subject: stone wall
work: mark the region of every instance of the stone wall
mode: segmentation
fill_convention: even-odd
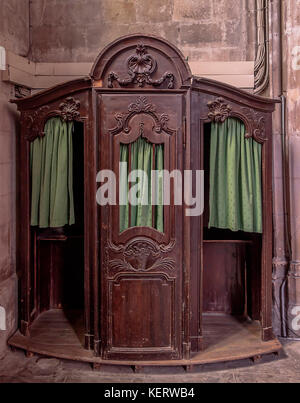
[[[16,193],[15,186],[15,181],[16,174],[15,169],[16,163],[15,140],[16,142],[18,117],[15,106],[9,104],[9,99],[14,97],[13,86],[0,80],[0,191],[0,307],[5,308],[5,326],[6,330],[0,330],[0,358],[6,348],[6,341],[10,334],[15,331],[17,322],[17,283],[15,271],[15,223],[16,219],[15,204]],[[0,0],[0,45],[16,53],[25,56],[28,51],[28,0]]]
[[[41,62],[92,62],[104,46],[121,36],[133,33],[144,33],[157,35],[169,40],[180,49],[189,60],[218,61],[237,61],[254,60],[255,44],[255,0],[115,0],[32,0],[32,54],[33,60]]]
[[[283,144],[281,113],[281,104],[277,103],[273,118],[273,214],[273,328],[276,336],[284,336],[284,330],[282,324],[284,314],[283,288],[286,278],[289,260],[285,237],[286,233],[285,229],[284,200],[283,191],[284,187],[282,158]],[[283,92],[281,69],[282,65],[281,54],[281,47],[280,6],[281,0],[274,0],[270,5],[270,52],[270,85],[266,92],[266,96],[278,99]]]
[[[3,46],[13,52],[25,57],[29,54],[29,31],[28,27],[29,23],[29,0],[0,0],[0,46]]]

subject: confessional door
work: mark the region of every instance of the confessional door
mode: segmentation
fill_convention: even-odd
[[[101,340],[101,354],[104,359],[133,359],[137,360],[174,359],[182,359],[183,275],[182,270],[183,250],[182,243],[183,209],[180,203],[174,203],[174,181],[170,180],[171,186],[169,205],[163,205],[161,196],[166,183],[158,175],[156,181],[145,177],[131,178],[132,182],[126,182],[129,174],[136,170],[142,169],[151,177],[150,171],[169,172],[177,170],[181,173],[183,168],[183,95],[162,93],[125,94],[120,92],[112,94],[98,94],[99,144],[98,149],[99,169],[104,170],[112,170],[115,174],[116,193],[114,203],[107,204],[98,208],[98,216],[100,243],[100,307],[98,314],[99,329]],[[148,203],[151,199],[151,205],[145,205],[145,199],[133,200],[128,201],[126,197],[132,191],[138,198],[145,189],[145,183],[148,190]],[[103,172],[101,187],[107,181],[111,174]],[[142,187],[135,193],[132,188],[138,182]],[[125,174],[120,168],[120,162],[125,163]]]

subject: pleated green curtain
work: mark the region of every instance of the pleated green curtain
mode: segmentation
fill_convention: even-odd
[[[31,202],[31,225],[42,228],[55,227],[60,227],[75,224],[73,190],[73,145],[72,141],[73,127],[73,122],[64,122],[58,117],[53,117],[47,121],[44,130],[46,135],[42,138],[37,138],[31,145],[31,156],[30,160],[31,166],[32,193]]]
[[[212,123],[211,128],[210,165],[210,212],[209,227],[256,233],[262,233],[262,193],[261,160],[262,146],[251,138],[249,139],[245,138],[245,126],[239,119],[229,118],[223,123]]]
[[[119,217],[120,233],[129,228],[129,215],[128,192],[129,191],[128,178],[129,146],[121,143],[120,148],[120,162],[124,162],[127,163],[127,169],[120,172],[120,176],[119,181],[120,179],[119,192],[119,198],[122,200],[126,200],[126,203],[123,205],[119,205]]]
[[[154,227],[160,232],[164,232],[164,207],[163,202],[164,198],[163,189],[163,177],[162,172],[164,168],[164,145],[155,145],[155,168],[159,173],[154,187],[155,189],[156,200],[155,213],[155,223]]]
[[[141,170],[147,174],[147,180],[142,179],[140,186],[142,194],[136,195],[147,203],[141,202],[136,206],[129,203],[120,206],[120,232],[122,232],[130,227],[137,227],[141,226],[148,227],[153,227],[162,233],[164,229],[163,216],[163,184],[162,180],[157,180],[152,182],[151,170],[162,171],[164,167],[163,145],[155,145],[153,150],[153,145],[141,137],[130,145],[121,144],[120,149],[120,162],[126,162],[128,169],[130,164],[131,170]],[[129,187],[128,180],[128,172],[124,171],[120,178],[120,194],[123,200],[128,200]],[[152,197],[156,200],[155,207],[152,209]],[[131,148],[130,152],[131,160],[129,164],[129,147]],[[129,185],[134,186],[132,183]],[[153,194],[155,191],[155,197]]]

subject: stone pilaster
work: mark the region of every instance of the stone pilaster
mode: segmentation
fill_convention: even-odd
[[[287,336],[300,338],[300,116],[299,112],[300,108],[300,29],[300,0],[286,0],[281,3],[283,3],[283,46],[284,52],[283,57],[284,63],[283,76],[287,99],[287,124],[286,128],[287,132],[289,148],[289,169],[290,205],[291,250],[291,260],[287,283]]]

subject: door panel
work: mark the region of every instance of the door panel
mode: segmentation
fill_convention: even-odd
[[[172,343],[171,339],[172,333],[172,312],[174,309],[174,286],[173,281],[162,277],[152,276],[140,276],[128,276],[114,280],[110,285],[111,289],[112,315],[112,332],[111,336],[113,348],[123,348],[127,349],[138,348],[148,349],[159,348],[169,348]],[[138,308],[141,301],[143,301],[143,311]]]
[[[108,359],[176,359],[181,358],[182,316],[182,206],[174,206],[172,191],[171,196],[171,205],[163,207],[163,233],[151,226],[132,226],[120,232],[119,183],[120,144],[133,145],[141,136],[155,150],[155,145],[163,145],[163,153],[164,169],[170,171],[177,169],[182,171],[182,116],[183,100],[181,95],[150,94],[144,97],[128,94],[107,95],[103,94],[98,97],[98,105],[100,124],[99,154],[100,160],[100,169],[112,169],[117,175],[117,204],[112,206],[104,206],[100,208],[101,264],[101,305],[102,357]],[[129,164],[128,172],[132,171]]]

